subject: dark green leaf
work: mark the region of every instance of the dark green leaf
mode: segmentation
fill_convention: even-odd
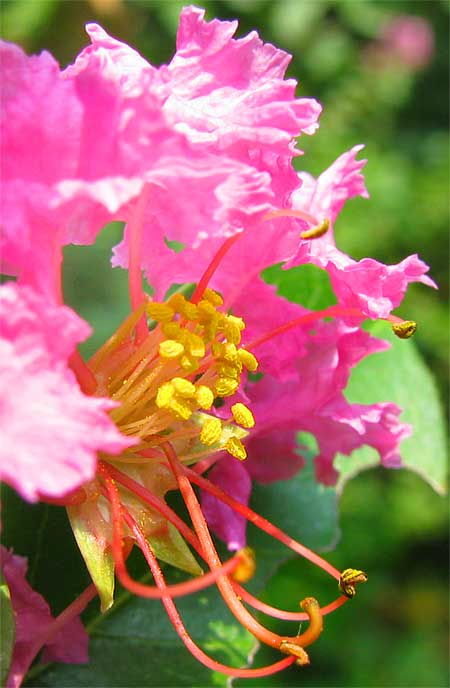
[[[313,265],[304,265],[284,270],[282,268],[282,264],[278,264],[265,269],[261,274],[263,278],[266,282],[277,286],[277,293],[292,302],[297,303],[312,310],[320,310],[336,303],[336,298],[332,289],[327,272]]]

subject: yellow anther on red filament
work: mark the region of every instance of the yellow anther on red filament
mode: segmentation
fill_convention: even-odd
[[[167,322],[171,321],[175,314],[175,311],[168,305],[164,303],[153,302],[149,302],[146,307],[147,313],[152,319],[158,322]]]
[[[342,571],[338,586],[340,591],[345,595],[350,598],[354,597],[356,593],[356,589],[355,584],[367,582],[368,578],[367,574],[363,571],[349,568]]]
[[[305,231],[301,232],[300,237],[303,239],[313,239],[318,238],[326,234],[330,226],[330,221],[327,217],[322,223],[309,229]]]
[[[204,445],[210,446],[216,443],[220,440],[222,433],[222,424],[219,418],[211,418],[206,421],[203,426],[200,435],[200,440]]]
[[[205,410],[209,410],[212,406],[214,401],[214,395],[211,389],[204,385],[199,385],[196,390],[196,397],[199,407]]]
[[[238,551],[239,559],[239,563],[232,573],[232,578],[239,583],[247,583],[253,576],[256,569],[256,559],[254,550],[248,546]]]
[[[258,367],[258,362],[255,356],[250,352],[245,349],[240,348],[237,353],[240,361],[245,368],[250,372],[255,372]]]
[[[247,457],[247,453],[245,448],[239,438],[232,436],[226,441],[225,448],[228,453],[235,458],[241,461],[245,460]]]
[[[171,383],[175,390],[177,394],[184,398],[189,399],[194,398],[196,393],[196,389],[193,383],[188,380],[180,377],[176,377],[172,379]]]
[[[393,331],[396,336],[402,339],[407,339],[413,336],[417,329],[417,323],[413,321],[402,321],[404,322],[394,323],[391,326]]]
[[[231,411],[234,419],[236,423],[247,429],[254,427],[255,423],[254,417],[251,411],[243,404],[239,402],[235,404],[231,407]]]
[[[210,302],[213,306],[219,306],[223,305],[223,298],[216,292],[210,288],[206,288],[203,293],[203,298]]]
[[[231,396],[236,392],[239,386],[239,381],[230,377],[219,377],[215,385],[215,394],[220,397],[224,397]]]
[[[162,358],[171,359],[176,359],[184,353],[184,347],[181,343],[171,339],[168,339],[161,342],[159,346],[159,354]]]

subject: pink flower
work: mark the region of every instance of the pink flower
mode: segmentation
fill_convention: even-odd
[[[55,622],[48,605],[42,596],[31,588],[26,579],[27,567],[27,560],[0,545],[1,567],[4,577],[9,588],[15,623],[15,639],[12,659],[6,688],[18,688],[21,684],[24,675],[37,651],[45,645],[44,662],[54,661],[72,663],[86,663],[88,659],[88,637],[78,616],[76,616],[60,627]]]
[[[2,380],[6,390],[0,413],[7,430],[0,475],[30,501],[47,498],[67,506],[74,533],[105,609],[113,603],[114,572],[129,590],[150,598],[160,598],[183,641],[200,661],[231,676],[264,676],[292,663],[309,661],[303,646],[321,631],[319,604],[308,598],[299,619],[311,618],[313,631],[285,639],[250,618],[240,599],[259,605],[236,581],[246,581],[253,565],[242,551],[222,564],[203,517],[233,551],[245,545],[245,520],[250,520],[340,580],[339,571],[254,514],[247,506],[252,479],[267,482],[292,476],[304,463],[294,440],[299,429],[314,433],[319,447],[316,469],[318,479],[330,485],[335,480],[334,457],[367,444],[378,450],[382,464],[396,466],[400,464],[399,443],[410,431],[398,418],[400,409],[388,402],[366,406],[347,403],[343,393],[352,368],[365,356],[386,346],[359,329],[366,316],[402,323],[392,312],[412,280],[431,284],[424,264],[414,255],[396,266],[384,266],[368,258],[357,263],[336,248],[331,228],[346,200],[366,193],[355,146],[316,180],[293,169],[296,135],[314,133],[321,108],[314,99],[295,99],[295,82],[283,78],[290,57],[255,35],[235,39],[236,22],[204,21],[204,12],[192,7],[182,11],[175,56],[169,64],[156,69],[133,50],[91,23],[87,28],[92,42],[63,73],[48,54],[28,58],[17,46],[3,45],[5,71],[4,142],[5,165],[3,219],[3,253],[6,271],[18,280],[3,287]],[[75,347],[89,335],[89,326],[63,304],[61,284],[62,247],[68,243],[91,244],[105,223],[114,219],[127,223],[122,242],[114,248],[113,265],[129,268],[130,315],[88,362],[82,360]],[[263,670],[233,670],[204,655],[185,632],[172,598],[200,589],[215,581],[234,614],[258,639],[290,656]],[[310,262],[328,271],[339,304],[313,313],[280,297],[259,277],[262,269],[279,261],[291,266]],[[157,585],[145,586],[131,579],[124,564],[130,543],[141,548]],[[181,585],[167,586],[156,557],[199,576]],[[194,526],[187,525],[163,502],[167,491],[179,489]],[[163,300],[171,284],[197,283],[189,300],[179,292]],[[158,301],[151,301],[142,289],[142,271],[153,287]],[[210,571],[203,576],[186,543],[205,561]],[[251,376],[258,367],[255,351],[264,377],[257,382]],[[202,488],[203,514],[192,485]],[[344,602],[342,597],[326,607],[329,612]],[[211,467],[210,480],[202,476]]]
[[[434,36],[432,28],[427,20],[419,16],[405,15],[398,15],[384,25],[381,34],[381,40],[383,44],[385,52],[411,69],[416,70],[426,67],[433,55],[434,49]]]

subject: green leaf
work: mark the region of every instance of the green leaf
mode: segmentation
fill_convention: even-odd
[[[384,401],[393,401],[404,410],[401,420],[412,425],[413,433],[411,437],[403,441],[401,447],[403,466],[416,472],[440,494],[445,493],[447,469],[445,426],[441,405],[436,386],[431,374],[411,340],[400,340],[390,330],[385,323],[377,322],[369,326],[370,332],[374,335],[390,341],[393,346],[390,350],[369,356],[358,365],[352,373],[346,392],[347,399],[353,403],[372,403]],[[353,453],[350,457],[338,457],[337,466],[341,472],[340,487],[353,475],[364,469],[379,464],[378,454],[372,448],[363,448]]]
[[[86,665],[52,665],[30,680],[27,685],[44,687],[77,686],[106,686],[110,688],[137,687],[158,688],[224,685],[224,674],[210,671],[193,658],[175,632],[160,601],[130,597],[125,592],[126,600],[122,603],[116,603],[110,611],[91,625],[90,662]],[[176,605],[185,621],[189,633],[208,653],[212,653],[218,661],[236,666],[246,666],[248,655],[255,645],[253,637],[234,620],[215,588],[176,601]],[[174,573],[171,582],[176,582],[181,577]]]
[[[301,305],[312,310],[320,310],[337,302],[327,272],[313,265],[304,265],[283,270],[282,264],[278,264],[265,269],[261,274],[262,278],[269,284],[277,285],[277,293],[290,301]]]
[[[0,570],[0,624],[1,632],[0,655],[0,685],[5,685],[9,671],[15,640],[15,620],[11,602],[10,594],[8,586]]]
[[[300,433],[299,439],[302,446],[308,449],[301,452],[306,455],[306,466],[292,478],[267,485],[254,484],[251,503],[252,509],[294,538],[312,549],[323,551],[333,549],[340,535],[337,520],[337,501],[335,489],[318,484],[314,476],[312,457],[315,453],[311,436],[306,433]],[[248,540],[250,545],[256,550],[257,572],[252,586],[257,587],[271,575],[280,562],[290,557],[298,556],[277,540],[261,533],[261,531],[249,528]]]

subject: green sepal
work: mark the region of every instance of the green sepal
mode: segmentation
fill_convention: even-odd
[[[167,522],[167,528],[149,536],[147,538],[157,558],[175,567],[195,576],[200,575],[204,572],[194,557],[184,539],[176,528],[171,524]]]
[[[96,586],[101,602],[101,611],[105,612],[113,605],[114,599],[114,585],[115,581],[114,572],[114,560],[110,549],[105,539],[93,533],[90,529],[85,517],[83,516],[79,506],[74,506],[67,509],[72,529],[78,545],[94,584]]]

